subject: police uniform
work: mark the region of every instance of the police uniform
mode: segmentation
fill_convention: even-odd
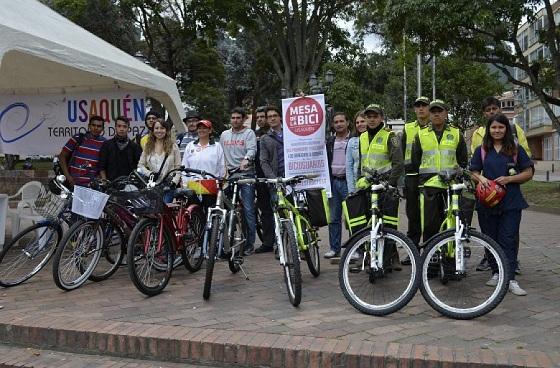
[[[403,163],[402,152],[399,141],[395,134],[389,128],[385,128],[381,125],[376,129],[369,129],[360,135],[359,141],[360,163],[359,175],[363,168],[367,168],[376,170],[381,173],[389,173],[389,184],[393,186],[397,186],[398,179],[403,173]],[[391,196],[384,196],[380,198],[381,207],[383,212],[383,222],[388,226],[396,229],[398,224],[398,200]],[[367,182],[365,178],[361,176],[356,183],[356,188],[368,188],[371,184]]]
[[[411,156],[411,165],[414,170],[418,170],[419,185],[422,191],[421,204],[422,227],[425,241],[439,232],[440,227],[445,217],[445,205],[444,200],[446,193],[446,187],[441,181],[437,174],[444,170],[452,170],[457,166],[466,167],[468,163],[468,150],[464,139],[458,128],[453,127],[445,123],[441,132],[436,131],[430,126],[419,131],[413,142]]]
[[[402,140],[402,146],[404,159],[405,181],[406,213],[408,221],[408,228],[407,235],[417,247],[420,242],[422,234],[420,206],[420,196],[418,176],[417,170],[414,170],[411,163],[412,146],[415,138],[419,131],[427,127],[427,125],[420,125],[417,121],[405,124]]]

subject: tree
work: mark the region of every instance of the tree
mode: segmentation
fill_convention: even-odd
[[[130,54],[134,54],[137,50],[140,37],[139,29],[135,25],[135,19],[133,14],[120,2],[116,0],[44,0],[43,2],[57,12],[109,43]]]
[[[268,50],[270,59],[275,72],[280,79],[283,87],[292,95],[297,89],[303,89],[309,76],[316,73],[320,66],[326,49],[331,41],[341,36],[342,32],[336,24],[334,19],[349,13],[352,9],[353,1],[347,0],[259,0],[245,3],[246,7],[238,9],[233,18],[236,22],[253,35],[260,45]]]
[[[446,0],[434,1],[412,0],[397,1],[381,0],[376,2],[364,2],[361,14],[362,19],[366,18],[362,25],[375,25],[387,38],[393,44],[401,44],[404,35],[415,45],[418,51],[424,54],[453,54],[457,57],[475,62],[492,64],[504,73],[513,85],[526,88],[535,93],[556,128],[560,130],[560,122],[549,104],[560,106],[560,99],[557,94],[560,89],[560,33],[554,19],[554,14],[560,3],[551,4],[551,0],[478,0],[474,1],[460,0]],[[540,42],[545,45],[550,53],[549,57],[530,58],[522,53],[525,49],[524,40],[517,38],[518,29],[525,19],[532,24],[537,20],[537,9],[544,5],[544,20],[535,32],[538,36]],[[528,76],[528,82],[512,73],[512,68],[516,68]],[[375,19],[368,14],[375,14],[379,17]],[[379,23],[377,19],[383,19],[383,24]]]

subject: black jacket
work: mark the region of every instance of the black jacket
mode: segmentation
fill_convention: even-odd
[[[142,150],[140,146],[132,140],[130,140],[126,147],[121,151],[118,147],[115,138],[113,138],[104,142],[100,150],[99,169],[106,172],[107,179],[113,180],[121,176],[128,176],[131,172],[137,168],[138,162],[142,152]]]

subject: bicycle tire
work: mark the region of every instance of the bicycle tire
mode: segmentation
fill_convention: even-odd
[[[370,256],[367,250],[370,244],[371,228],[364,228],[358,232],[348,241],[346,249],[341,259],[339,267],[339,283],[344,296],[352,306],[361,312],[370,315],[381,316],[396,312],[408,304],[417,292],[420,282],[420,257],[417,249],[407,236],[391,228],[383,228],[384,245],[383,270],[375,270],[371,268],[369,262]],[[404,256],[409,256],[412,265],[401,267],[400,262],[401,256],[399,252]],[[358,287],[362,285],[366,286],[364,296],[360,295]],[[410,272],[405,271],[410,267]],[[358,257],[353,258],[355,253]],[[377,293],[377,289],[382,291]]]
[[[256,232],[258,237],[262,244],[263,240],[264,242],[264,237],[262,225],[262,212],[258,207],[256,201],[255,202],[255,207],[256,227]]]
[[[165,229],[163,233],[163,244],[158,244],[159,240],[159,226],[163,226],[158,219],[146,218],[138,222],[131,234],[127,247],[127,260],[129,277],[137,289],[144,294],[148,296],[154,296],[159,294],[164,290],[170,279],[173,269],[173,252],[171,248],[171,237]],[[151,268],[155,269],[154,275],[158,273],[162,276],[157,280],[155,280],[154,285],[149,284],[145,277],[151,275]],[[159,258],[159,266],[166,264],[166,269],[162,270],[155,266],[155,258]],[[160,253],[156,253],[158,247]],[[147,266],[141,267],[142,263]],[[141,272],[146,269],[148,272]]]
[[[104,234],[109,234],[109,236],[104,238],[103,246],[101,252],[102,254],[98,263],[89,278],[91,281],[98,282],[106,280],[116,272],[121,264],[126,252],[126,243],[125,236],[119,228],[112,225],[109,221],[105,221],[103,225],[108,227],[104,229]],[[106,263],[108,267],[103,267]]]
[[[238,248],[236,252],[238,254],[234,260],[228,257],[228,265],[231,272],[235,274],[241,270],[240,262],[242,262],[244,249],[246,242],[246,228],[243,214],[239,209],[235,211],[233,218],[234,223],[232,224],[233,230],[232,237],[229,242],[230,246],[237,247],[236,243],[240,243]]]
[[[438,247],[442,247],[455,240],[455,230],[451,229],[437,235],[426,245],[422,259],[422,282],[420,289],[424,298],[431,307],[445,316],[455,319],[473,319],[489,313],[498,306],[507,293],[509,284],[507,278],[509,267],[505,253],[499,245],[491,237],[471,229],[465,245],[470,248],[470,258],[465,257],[465,274],[449,278],[448,282],[444,284],[439,280],[441,276],[435,277],[430,271],[431,260],[438,258]],[[478,283],[483,284],[487,279],[486,273],[476,272],[475,268],[478,260],[474,254],[483,255],[487,249],[495,259],[499,275],[498,283],[491,291],[488,286],[478,287]],[[448,298],[454,294],[457,295],[458,305],[451,305],[450,301],[442,299],[445,294]],[[466,308],[465,304],[471,300],[475,302],[480,299],[480,304]],[[439,295],[438,290],[441,290],[443,295]],[[489,290],[485,294],[484,290]],[[469,291],[472,286],[472,292]]]
[[[317,235],[314,229],[311,229],[306,221],[302,220],[301,223],[301,234],[303,241],[307,244],[307,248],[303,252],[307,264],[310,272],[314,277],[318,277],[320,273],[320,252],[318,242]]]
[[[7,288],[17,286],[33,277],[36,274],[47,264],[55,252],[62,236],[62,229],[58,223],[50,222],[44,222],[30,226],[19,233],[8,243],[4,247],[0,254],[0,286]],[[27,264],[32,264],[31,270],[17,276],[14,273],[23,268]],[[43,236],[46,239],[41,246]],[[28,261],[35,261],[33,263]]]
[[[203,244],[205,221],[206,221],[204,213],[200,207],[196,207],[192,211],[188,222],[185,222],[187,229],[183,229],[184,239],[184,243],[181,249],[181,258],[183,259],[183,263],[186,269],[190,272],[195,272],[200,270],[204,259],[203,250]]]
[[[302,295],[302,281],[299,252],[296,239],[291,222],[283,222],[282,227],[282,244],[284,252],[285,261],[284,270],[284,276],[289,298],[291,304],[296,307],[300,304]]]
[[[100,225],[100,220],[77,220],[64,235],[55,253],[53,261],[53,278],[56,286],[65,291],[70,291],[78,288],[86,282],[98,263],[100,258],[104,240],[103,228]],[[85,260],[84,255],[87,257]]]
[[[218,217],[213,217],[210,236],[208,242],[208,251],[206,263],[206,271],[203,292],[203,299],[208,300],[210,296],[212,283],[213,274],[217,251],[218,249],[219,234],[220,220]]]

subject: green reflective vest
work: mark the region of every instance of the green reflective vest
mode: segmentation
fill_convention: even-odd
[[[447,170],[453,169],[457,166],[456,151],[459,143],[460,135],[459,129],[447,125],[439,143],[435,133],[431,128],[425,129],[421,129],[418,134],[422,151],[422,157],[419,172],[420,175],[431,174],[435,175],[423,184],[425,186],[442,188],[446,188],[439,178],[438,173]]]
[[[381,173],[387,172],[391,170],[391,164],[388,147],[388,141],[391,132],[388,129],[381,128],[370,143],[368,133],[367,131],[361,134],[359,140],[360,152],[361,158],[360,167],[365,168],[374,169]]]

